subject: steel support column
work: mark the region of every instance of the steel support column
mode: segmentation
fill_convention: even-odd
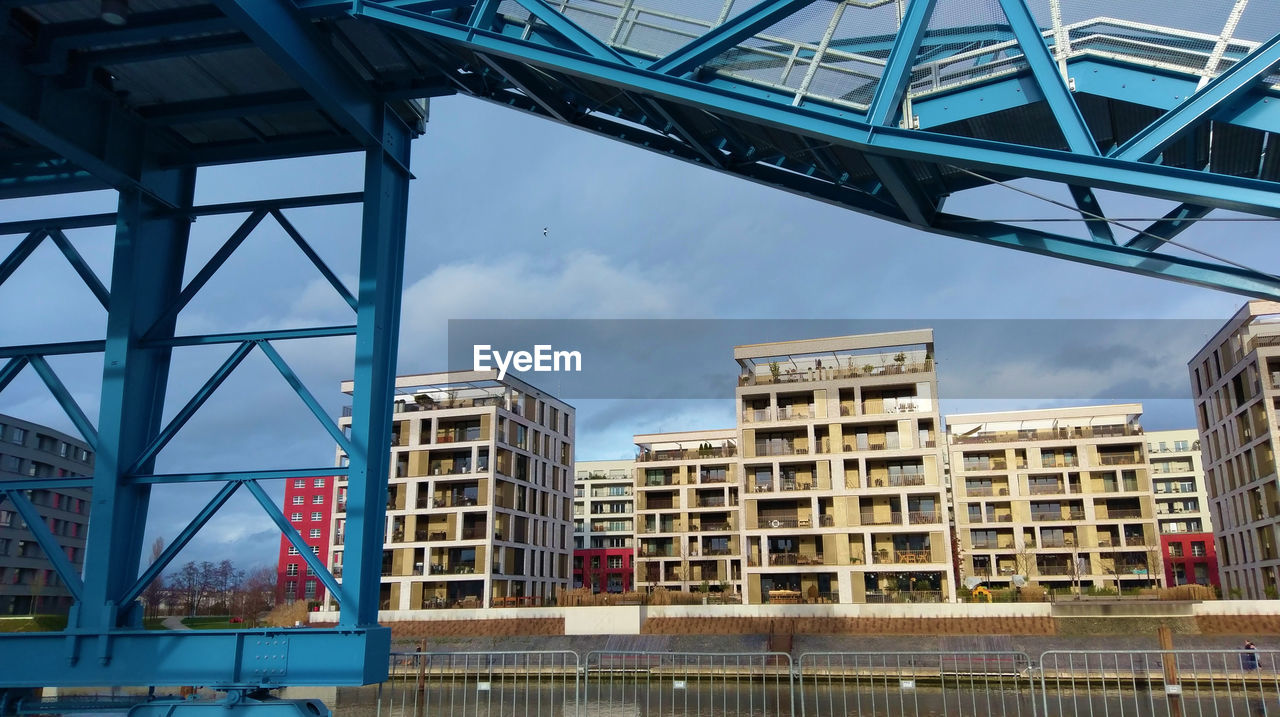
[[[360,255],[352,422],[350,442],[343,583],[348,597],[340,606],[339,628],[373,626],[377,624],[388,478],[390,467],[389,443],[399,327],[408,190],[411,131],[390,111],[383,108],[381,147],[366,151],[363,219]]]
[[[164,211],[166,205],[191,208],[195,181],[194,169],[158,173],[146,183],[170,188],[164,202],[131,187],[120,191],[107,326],[89,538],[86,545],[84,597],[68,625],[72,628],[104,635],[120,627],[139,624],[141,616],[133,603],[119,603],[137,578],[151,487],[129,483],[127,474],[160,430],[172,348],[165,346],[143,346],[142,337],[150,328],[160,337],[172,337],[175,323],[173,317],[155,325],[181,292],[191,219]],[[98,659],[110,660],[109,637],[101,637]],[[139,470],[152,473],[151,461],[141,462]]]

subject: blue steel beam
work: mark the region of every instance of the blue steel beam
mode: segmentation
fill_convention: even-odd
[[[167,339],[145,340],[143,346],[167,346],[171,347],[211,345],[263,340],[282,340],[350,336],[356,334],[356,327],[352,325],[291,329],[267,330],[253,332],[237,332],[218,334],[179,336]]]
[[[28,357],[29,363],[39,376],[90,447],[97,453],[99,444],[97,430],[43,356],[33,355]]]
[[[0,494],[7,494],[8,498],[27,525],[28,529],[62,581],[75,600],[80,600],[83,593],[83,584],[80,577],[60,545],[47,526],[45,520],[23,492],[9,489],[7,484],[0,484]]]
[[[339,627],[351,628],[377,625],[388,475],[390,470],[389,442],[403,279],[411,131],[392,112],[383,111],[383,146],[366,152],[364,184],[366,195],[360,246],[356,347],[349,466],[344,584],[349,587],[347,602],[340,607]]]
[[[885,67],[875,89],[868,111],[867,122],[873,126],[890,124],[900,111],[913,66],[932,13],[936,0],[910,0],[896,36],[893,41]]]
[[[90,340],[92,341],[68,342],[23,345],[0,347],[0,358],[7,358],[24,357],[28,355],[40,355],[45,356],[78,354],[102,352],[105,347],[105,342],[101,340]]]
[[[1212,209],[1207,207],[1188,204],[1182,204],[1170,211],[1161,219],[1153,223],[1125,244],[1126,247],[1139,250],[1154,250],[1159,248],[1182,232],[1194,225],[1197,221],[1210,213]]]
[[[264,491],[256,480],[247,480],[244,484],[263,509],[281,531],[287,541],[295,548],[317,578],[322,582],[338,602],[340,606],[348,601],[347,592],[337,581],[325,565],[325,561],[313,552],[311,548],[281,510]]]
[[[912,223],[925,227],[929,225],[937,210],[936,202],[932,197],[928,196],[911,175],[910,170],[902,160],[868,154],[864,158],[888,193]]]
[[[19,355],[10,358],[3,366],[0,366],[0,393],[4,390],[28,363],[28,359],[26,355]]]
[[[0,285],[8,280],[17,269],[26,261],[47,235],[47,231],[39,228],[29,233],[5,258],[0,264]]]
[[[1078,208],[1088,230],[1095,241],[1106,244],[1114,245],[1116,242],[1109,223],[1102,218],[1105,216],[1095,194],[1090,188],[1072,184],[1068,187],[1074,201]]]
[[[262,340],[256,343],[260,350],[265,354],[281,375],[292,388],[321,425],[331,436],[342,450],[349,454],[351,446],[343,431],[330,418],[327,413],[284,359],[268,341]]]
[[[367,16],[475,49],[527,62],[548,69],[601,81],[630,92],[645,93],[747,122],[752,122],[851,148],[933,163],[947,163],[1005,173],[1015,166],[1023,176],[1061,182],[1071,181],[1099,188],[1203,204],[1271,216],[1280,216],[1280,196],[1276,183],[1155,165],[1116,161],[1109,158],[937,133],[928,133],[887,126],[873,128],[852,114],[811,103],[796,108],[767,98],[683,78],[655,75],[642,69],[609,64],[583,55],[529,44],[499,34],[480,31],[433,17],[366,6]]]
[[[185,425],[251,352],[255,344],[250,341],[244,341],[237,346],[228,357],[174,416],[169,422],[140,453],[127,473],[134,474],[140,470],[142,465],[153,460],[157,455]]]
[[[1034,77],[1044,96],[1071,150],[1082,155],[1098,155],[1099,149],[1066,83],[1025,0],[1000,0],[1000,4]]]
[[[1280,62],[1280,35],[1276,35],[1212,80],[1202,89],[1195,93],[1111,153],[1118,159],[1137,161],[1151,160],[1165,146],[1247,93]]]
[[[240,486],[241,482],[226,482],[170,542],[143,572],[128,590],[121,596],[121,602],[125,604],[133,602],[163,571],[181,551],[221,508]]]
[[[215,689],[292,685],[330,686],[370,684],[386,680],[391,641],[389,628],[371,627],[357,632],[345,629],[278,629],[173,631],[121,630],[111,637],[105,660],[89,648],[99,644],[57,633],[15,633],[5,635],[5,650],[12,659],[3,659],[5,669],[0,671],[0,687],[24,687],[56,683],[66,686],[132,685],[141,682],[157,686],[201,685]]]
[[[138,11],[132,13],[124,26],[113,26],[95,18],[42,25],[35,38],[35,47],[31,52],[27,62],[28,69],[38,75],[57,75],[66,71],[72,51],[100,45],[130,45],[213,34],[233,29],[226,17],[209,5],[193,5],[171,9]]]
[[[214,4],[254,41],[255,46],[262,50],[319,103],[330,117],[364,147],[378,146],[382,139],[379,130],[381,105],[362,82],[324,50],[326,46],[314,29],[289,3],[278,0],[213,0]]]
[[[76,272],[105,309],[109,309],[110,296],[109,292],[96,274],[71,243],[61,229],[55,228],[49,231],[49,237],[63,254]]]
[[[259,208],[251,212],[247,217],[182,290],[176,299],[156,321],[157,326],[162,326],[175,320],[177,316],[239,247],[268,214],[266,209]],[[147,331],[146,339],[154,338],[151,331]]]
[[[99,439],[92,487],[94,504],[85,551],[85,593],[67,627],[74,634],[105,635],[134,622],[136,603],[121,604],[119,599],[137,579],[151,488],[128,483],[128,471],[162,425],[171,349],[141,347],[142,334],[150,330],[162,337],[173,333],[172,319],[156,325],[166,307],[171,305],[180,293],[191,222],[185,217],[166,216],[167,205],[138,190],[127,189],[120,192],[111,283],[112,302],[108,311],[98,429]],[[174,170],[140,178],[155,185],[167,187],[175,205],[191,208],[195,181],[194,170]],[[13,660],[0,659],[0,674],[14,668]],[[139,469],[150,473],[152,466],[144,463]],[[136,671],[142,662],[129,666]],[[65,652],[60,652],[65,669]]]
[[[20,491],[25,490],[55,490],[92,487],[92,476],[79,476],[70,478],[41,478],[6,480],[2,483],[6,490]]]
[[[619,53],[542,0],[514,0],[538,19],[583,52],[595,58],[629,65],[631,63]]]
[[[292,223],[284,215],[279,209],[272,209],[270,214],[339,295],[354,311],[356,307],[356,300],[349,290],[327,264],[314,250]]]
[[[648,67],[648,71],[674,76],[685,75],[718,55],[773,24],[813,3],[816,0],[765,0],[689,42],[684,46],[653,62]]]
[[[348,474],[348,467],[317,467],[300,469],[275,469],[247,471],[153,474],[140,474],[129,477],[131,483],[150,485],[259,480],[338,476]]]

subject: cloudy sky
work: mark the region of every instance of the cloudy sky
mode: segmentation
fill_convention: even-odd
[[[1037,354],[1041,334],[1008,329],[1028,325],[992,321],[1001,330],[953,339],[955,365],[971,366],[980,340],[1000,369],[980,385],[982,370],[947,372],[949,347],[940,340],[936,352],[943,378],[944,412],[1125,400],[1144,400],[1148,429],[1193,426],[1184,363],[1211,328],[1241,306],[1241,297],[926,234],[718,174],[474,100],[451,97],[434,102],[428,133],[415,144],[399,372],[413,373],[445,369],[448,321],[464,319],[738,319],[731,334],[743,342],[809,337],[813,327],[873,318],[912,329],[952,320],[1131,319],[1107,323],[1104,337],[1074,351],[1046,339]],[[261,354],[254,354],[160,457],[160,471],[219,470],[330,465],[335,446]],[[281,232],[267,221],[180,316],[179,333],[348,323],[352,314]],[[5,344],[100,337],[106,317],[56,251],[47,244],[0,290],[0,336]],[[597,396],[578,399],[578,459],[629,457],[633,433],[733,425],[733,405],[724,399],[625,399]],[[361,158],[345,157],[209,170],[200,176],[199,203],[359,189]],[[235,497],[178,560],[232,557],[246,565],[274,562],[279,536],[250,498]],[[346,402],[337,382],[352,375],[349,339],[276,344],[321,402],[336,415]],[[295,210],[289,216],[349,286],[354,284],[359,212],[349,208]],[[951,197],[947,210],[1001,219],[1063,216],[1061,210],[998,186]],[[1185,240],[1275,271],[1251,250],[1270,225],[1219,222],[1184,233]],[[730,386],[737,369],[728,343],[721,358],[682,366],[680,345],[637,349],[631,360]],[[148,530],[152,536],[173,536],[211,493],[207,487],[157,488]],[[183,349],[176,353],[167,411],[172,414],[230,351],[230,347]],[[0,411],[73,430],[29,370],[0,396]],[[114,210],[114,197],[104,193],[0,203],[0,220]],[[53,359],[53,364],[92,417],[96,417],[100,357]],[[241,217],[202,218],[195,227],[187,276],[195,272],[235,227]],[[109,276],[110,232],[84,229],[70,236],[103,277]],[[1101,202],[1114,216],[1159,216],[1165,205],[1104,194]],[[1023,187],[1068,199],[1058,188],[1029,184]],[[18,238],[0,236],[0,253],[10,250]]]

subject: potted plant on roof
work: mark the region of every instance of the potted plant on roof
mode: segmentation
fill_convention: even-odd
[[[897,365],[897,370],[900,374],[902,372],[906,359],[905,353],[900,351],[892,358]]]
[[[775,383],[777,382],[780,376],[781,371],[778,362],[774,361],[769,363],[769,368],[772,378]]]

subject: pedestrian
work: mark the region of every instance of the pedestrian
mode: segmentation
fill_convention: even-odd
[[[1241,655],[1241,663],[1244,670],[1249,671],[1257,670],[1258,666],[1258,659],[1255,644],[1247,639],[1244,644],[1244,650]]]

